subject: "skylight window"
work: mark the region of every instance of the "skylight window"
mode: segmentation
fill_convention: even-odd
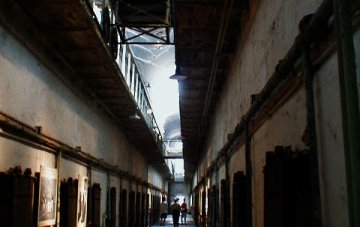
[[[144,119],[153,130],[156,135],[162,137],[167,151],[165,155],[169,153],[176,153],[177,156],[182,155],[182,146],[179,113],[179,104],[178,81],[169,79],[170,76],[174,74],[176,68],[175,63],[175,54],[173,29],[171,26],[155,27],[143,27],[119,26],[116,20],[113,12],[110,5],[101,0],[92,2],[94,14],[97,20],[104,29],[110,24],[117,26],[117,31],[120,30],[121,38],[118,32],[118,41],[123,42],[118,47],[118,53],[114,58],[118,64],[130,91],[133,95],[138,107],[134,114],[138,118],[132,118],[133,120],[140,119],[139,113],[141,113]],[[175,170],[174,175],[180,176],[184,176],[184,161],[178,157],[175,159],[167,160],[169,167]],[[105,15],[109,15],[109,22],[103,21]]]

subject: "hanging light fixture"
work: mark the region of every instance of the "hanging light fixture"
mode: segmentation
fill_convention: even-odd
[[[136,110],[135,113],[129,117],[130,119],[137,120],[141,119]]]
[[[179,80],[183,80],[187,78],[188,77],[181,73],[181,72],[179,68],[180,67],[176,67],[176,71],[175,74],[169,77],[170,79]]]
[[[151,108],[152,107],[147,106],[147,111],[146,109],[147,114],[152,114],[153,112]]]

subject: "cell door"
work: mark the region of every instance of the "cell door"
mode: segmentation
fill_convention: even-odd
[[[136,196],[134,191],[131,191],[129,195],[128,208],[129,209],[128,212],[128,226],[134,226],[135,224],[135,202]]]
[[[264,227],[303,227],[312,226],[311,214],[312,210],[311,180],[310,175],[310,157],[308,153],[304,152],[292,152],[291,150],[280,147],[276,147],[275,152],[267,152],[266,157],[266,165],[264,169]]]
[[[62,224],[62,226],[67,227],[76,226],[76,222],[77,200],[77,181],[73,181],[71,177],[67,182],[63,182],[61,183],[60,192],[60,221]]]
[[[149,224],[149,214],[148,210],[149,212],[149,207],[150,195],[148,194],[146,194],[145,209],[145,225],[143,226],[148,226]]]
[[[136,192],[136,196],[135,209],[135,226],[138,227],[140,226],[140,212],[141,200],[141,196],[140,192]]]
[[[114,187],[113,186],[110,190],[110,209],[111,207],[110,214],[110,219],[111,227],[116,227],[116,188]]]
[[[228,184],[226,180],[224,179],[222,180],[221,181],[221,226],[223,227],[227,227],[229,226],[230,218],[230,210],[229,193],[230,195]]]
[[[126,227],[127,225],[127,191],[128,190],[125,189],[121,190],[120,195],[119,214],[120,212],[119,219],[119,226],[122,227]]]
[[[232,211],[232,226],[235,227],[250,227],[248,226],[247,226],[249,215],[249,213],[247,209],[248,201],[249,203],[247,196],[246,177],[242,171],[239,171],[234,174],[233,182]]]
[[[94,184],[92,188],[92,226],[95,227],[100,227],[101,225],[101,189],[100,184]]]

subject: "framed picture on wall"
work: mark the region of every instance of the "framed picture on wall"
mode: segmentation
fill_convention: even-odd
[[[39,183],[39,190],[38,213],[38,226],[42,226],[55,225],[56,220],[57,198],[58,173],[57,169],[41,166],[40,172]]]
[[[87,208],[88,190],[88,178],[87,176],[79,175],[78,182],[78,187],[77,206],[77,214],[76,212],[77,226],[75,227],[86,227]]]

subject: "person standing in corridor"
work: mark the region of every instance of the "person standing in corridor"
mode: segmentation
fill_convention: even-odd
[[[168,212],[168,204],[164,201],[166,201],[165,197],[162,198],[162,203],[160,205],[160,210],[161,216],[160,225],[165,225],[166,220]]]
[[[179,225],[179,219],[181,207],[180,206],[178,203],[179,198],[175,198],[174,201],[175,202],[171,205],[170,209],[172,213],[173,219],[174,227],[178,227]]]
[[[186,200],[184,197],[183,202],[181,205],[181,224],[185,224],[186,226],[186,219],[188,210],[187,207]]]

